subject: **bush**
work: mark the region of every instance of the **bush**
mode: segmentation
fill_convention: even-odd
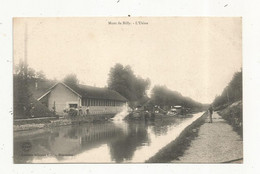
[[[34,118],[45,117],[53,117],[56,115],[52,112],[45,106],[40,102],[35,99],[31,97],[30,100],[30,101],[32,105],[31,112],[31,116],[36,117]]]
[[[223,110],[219,112],[219,113],[233,128],[237,133],[243,137],[243,116],[242,101],[238,101],[229,106]]]

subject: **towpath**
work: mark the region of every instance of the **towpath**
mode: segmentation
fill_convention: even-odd
[[[204,124],[199,128],[198,136],[192,141],[190,147],[185,151],[183,156],[179,157],[179,160],[171,161],[174,163],[218,163],[227,162],[242,163],[243,153],[243,141],[241,137],[237,133],[233,131],[232,127],[220,116],[214,111],[213,118],[213,123],[209,123],[209,118],[206,119]]]

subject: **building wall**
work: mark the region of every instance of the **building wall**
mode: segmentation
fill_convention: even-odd
[[[98,114],[115,114],[121,112],[124,108],[124,106],[92,106],[86,107],[88,106],[82,106],[81,109],[82,109],[82,113],[83,115],[87,115],[87,108],[89,108],[89,114],[93,115]]]
[[[55,106],[57,114],[63,114],[63,110],[66,108],[68,108],[70,103],[73,104],[73,103],[78,104],[79,107],[81,105],[81,101],[80,97],[67,88],[63,85],[62,84],[58,84],[51,92],[49,95],[48,100],[48,106],[49,110],[53,110],[54,103],[55,101]]]
[[[102,99],[94,99],[84,98],[83,100],[77,95],[63,85],[61,84],[57,84],[47,96],[40,100],[46,104],[47,104],[48,109],[52,111],[55,104],[55,108],[57,115],[61,115],[65,114],[63,109],[67,109],[69,108],[69,104],[77,104],[79,110],[80,107],[82,111],[80,115],[87,115],[87,107],[89,110],[88,114],[94,115],[97,114],[115,114],[121,112],[124,108],[126,102],[112,100]]]
[[[87,108],[89,108],[89,114],[93,115],[98,114],[114,114],[118,113],[122,111],[124,107],[126,102],[119,101],[113,100],[103,99],[85,98],[83,98],[82,101],[82,108],[81,108],[83,112],[82,114],[85,115],[87,115],[87,111],[86,113]]]
[[[82,106],[123,106],[123,105],[125,102],[114,100],[103,99],[89,98],[83,98],[82,101]]]

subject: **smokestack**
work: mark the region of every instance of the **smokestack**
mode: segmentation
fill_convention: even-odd
[[[28,71],[27,68],[28,70],[27,59],[27,37],[28,37],[27,33],[28,35],[27,30],[27,23],[25,23],[25,27],[24,40],[24,73],[26,79],[27,77]]]

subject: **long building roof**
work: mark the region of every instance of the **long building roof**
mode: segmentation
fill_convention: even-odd
[[[91,86],[83,85],[80,84],[76,86],[69,85],[67,84],[68,86],[78,93],[83,97],[88,98],[106,99],[122,101],[126,101],[128,100],[117,92],[113,90],[111,90],[107,88],[100,88]]]
[[[84,85],[78,84],[80,85],[71,85],[60,82],[58,83],[57,83],[53,86],[43,95],[39,98],[37,99],[40,100],[45,96],[52,91],[52,89],[56,87],[58,84],[62,84],[63,85],[77,95],[83,98],[88,98],[101,99],[105,99],[121,101],[126,101],[128,100],[117,92],[109,89],[107,88],[101,88],[90,86]]]

